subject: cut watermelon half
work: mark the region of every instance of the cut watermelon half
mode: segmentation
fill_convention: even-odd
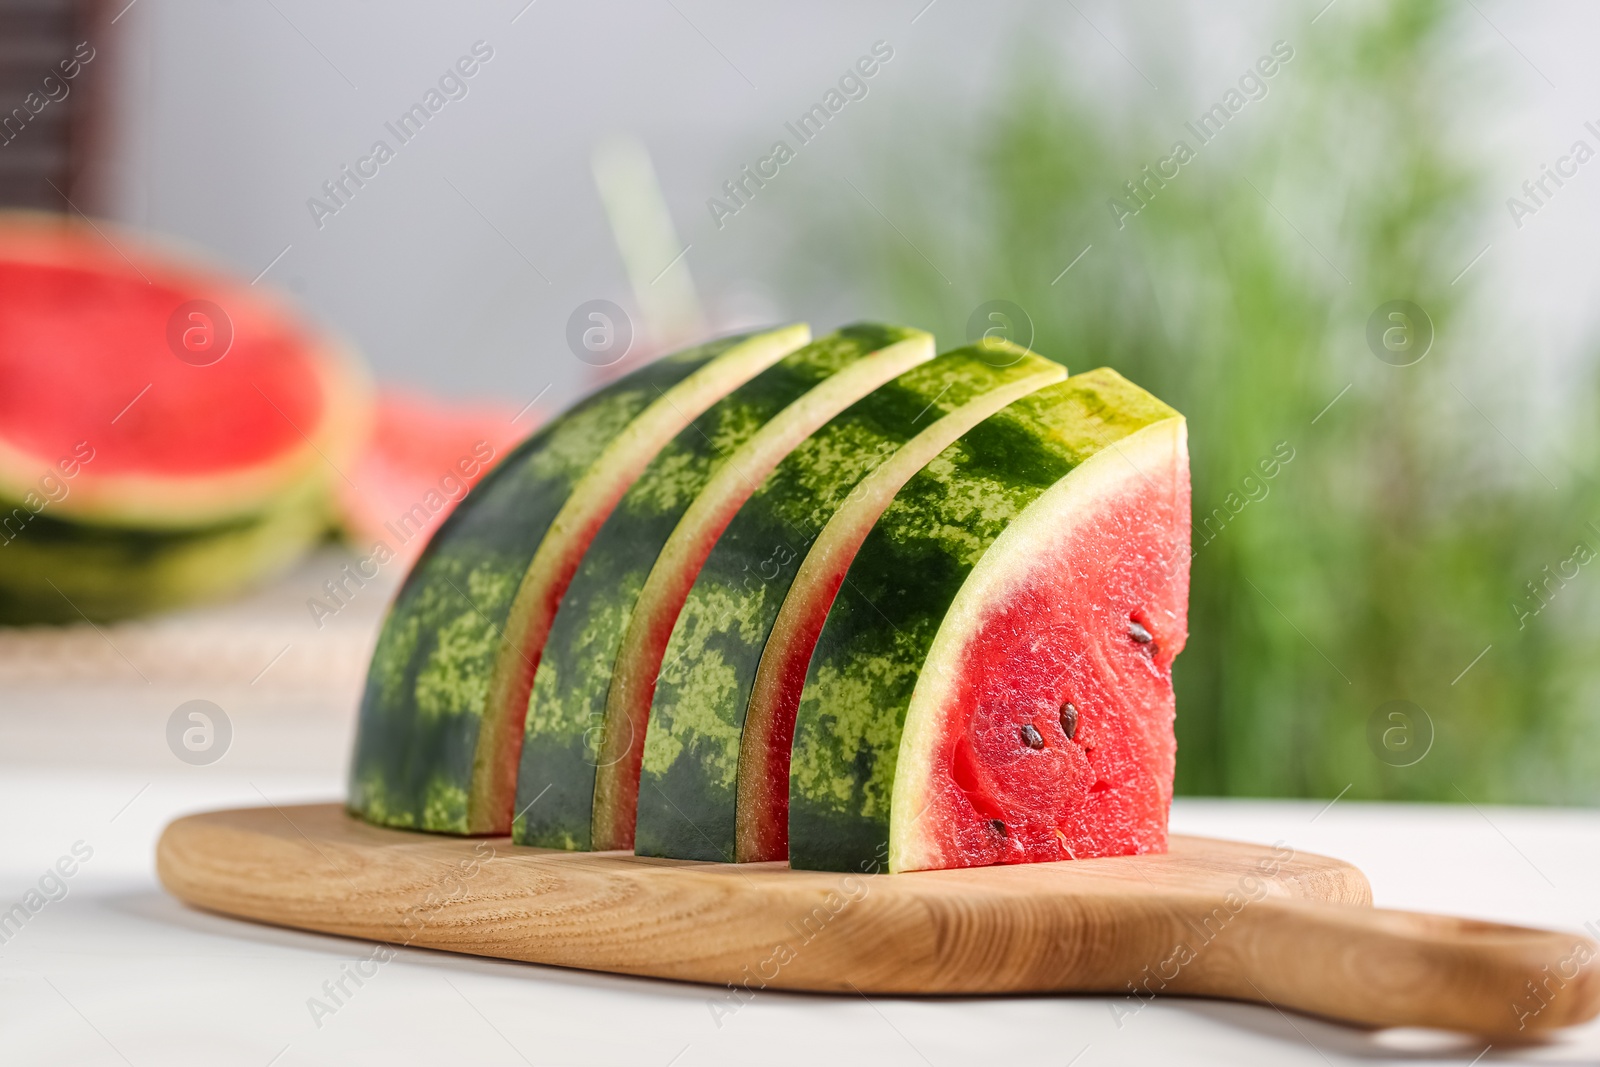
[[[796,605],[812,601],[814,557],[848,560],[854,546],[839,545],[840,531],[854,530],[857,545],[900,484],[966,430],[1014,399],[1065,378],[1065,368],[1015,346],[988,344],[949,352],[900,374],[818,429],[773,471],[728,526],[701,568],[672,632],[654,692],[645,744],[634,846],[638,854],[727,861],[786,858],[788,727],[782,731],[783,766],[778,771],[776,839],[752,846],[743,832],[751,803],[739,797],[736,784],[764,774],[747,768],[766,755],[766,743],[750,744],[750,734],[772,734],[765,721],[757,667],[772,660],[797,660],[800,684],[811,652],[788,620],[810,614]],[[741,736],[757,753],[749,759],[741,753]],[[887,483],[881,474],[887,469],[901,472]],[[831,602],[838,581],[825,592]]]
[[[52,518],[151,529],[187,529],[251,517],[308,482],[330,484],[367,431],[367,386],[353,359],[264,293],[159,252],[137,237],[38,216],[10,214],[0,218],[0,497],[20,501],[65,457],[92,455],[67,480],[67,492],[45,508]]]
[[[369,405],[367,382],[354,358],[267,295],[105,224],[84,225],[42,215],[0,213],[0,620],[17,623],[114,619],[231,593],[288,564],[330,528],[333,490],[366,430]]]
[[[678,610],[705,555],[740,504],[784,455],[826,420],[896,374],[933,356],[932,337],[918,330],[865,324],[844,328],[793,353],[711,407],[658,453],[594,536],[553,618],[533,680],[517,774],[513,836],[518,843],[573,849],[631,847],[639,764],[656,668]]]
[[[524,436],[528,426],[537,426],[540,418],[505,404],[449,402],[408,390],[384,389],[378,395],[372,433],[349,470],[349,481],[339,482],[339,503],[346,534],[360,548],[380,542],[393,549],[395,558],[409,566],[453,508],[505,452]]]
[[[1184,421],[1176,412],[1107,369],[1074,377],[1016,402],[964,435],[905,484],[862,544],[821,629],[799,706],[790,769],[789,854],[796,868],[897,871],[1164,851],[1175,754],[1170,666],[1185,642],[1189,549],[1189,483]]]
[[[508,827],[522,713],[550,617],[590,539],[622,495],[659,449],[704,409],[808,340],[809,328],[799,324],[760,334],[726,338],[661,358],[601,390],[528,438],[495,466],[441,525],[403,584],[380,632],[364,692],[350,777],[350,810],[375,823],[453,833],[503,833]],[[520,687],[521,701],[506,698]]]

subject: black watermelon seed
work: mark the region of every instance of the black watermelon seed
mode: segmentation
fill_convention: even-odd
[[[989,822],[992,827],[1001,837],[1008,836],[1007,829],[1003,821],[999,819],[994,819]]]
[[[1078,724],[1078,711],[1072,703],[1067,702],[1062,705],[1060,712],[1060,723],[1064,734],[1069,741],[1074,738]]]
[[[1139,622],[1130,620],[1129,627],[1129,636],[1136,642],[1140,644],[1148,644],[1152,642],[1153,637],[1149,631]]]
[[[1044,739],[1036,728],[1030,723],[1026,723],[1021,726],[1021,736],[1024,743],[1032,749],[1041,749],[1044,745]]]

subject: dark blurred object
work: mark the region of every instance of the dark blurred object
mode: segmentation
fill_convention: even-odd
[[[93,210],[85,205],[82,179],[98,142],[100,88],[108,60],[95,45],[96,32],[121,14],[100,4],[63,0],[0,0],[0,206],[65,211],[72,206]]]

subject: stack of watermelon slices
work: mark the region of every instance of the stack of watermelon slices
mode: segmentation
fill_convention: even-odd
[[[1186,639],[1190,499],[1184,419],[1108,368],[1069,377],[1057,363],[993,340],[936,356],[932,337],[918,330],[861,323],[813,341],[803,325],[729,338],[667,357],[608,386],[518,446],[472,491],[436,534],[390,608],[367,681],[351,775],[351,811],[376,824],[462,834],[511,834],[517,844],[735,862],[783,860],[811,870],[902,871],[1164,851],[1174,765],[1172,663]]]

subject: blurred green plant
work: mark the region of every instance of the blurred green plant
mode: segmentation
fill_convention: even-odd
[[[1454,283],[1496,217],[1489,165],[1451,133],[1479,75],[1456,66],[1456,7],[1425,1],[1349,9],[1288,34],[1294,55],[1247,108],[1202,148],[1168,97],[1151,91],[1144,106],[1118,112],[1056,76],[1065,63],[1034,42],[976,122],[953,133],[939,109],[894,115],[895,125],[859,143],[854,187],[812,187],[794,241],[797,285],[821,303],[849,291],[849,309],[936,327],[946,345],[966,333],[968,312],[989,298],[1012,300],[1031,316],[1035,349],[1080,370],[1111,364],[1189,416],[1195,515],[1189,647],[1177,664],[1180,793],[1434,799],[1579,803],[1600,798],[1600,675],[1592,594],[1540,584],[1582,541],[1600,550],[1600,508],[1589,484],[1566,471],[1559,491],[1513,441],[1522,425],[1516,377],[1475,357],[1467,341],[1483,326],[1471,272]],[[1427,358],[1403,368],[1378,360],[1365,342],[1368,316],[1391,299],[1413,300],[1431,316],[1435,340]],[[1118,220],[1108,198],[1133,206],[1123,184],[1169,152],[1176,137],[1198,151],[1134,216]],[[1572,427],[1596,425],[1592,395],[1570,396]],[[1267,481],[1258,464],[1287,450],[1294,456]],[[1600,566],[1579,565],[1571,584],[1600,581]],[[1394,699],[1424,710],[1394,719]],[[1529,619],[1512,605],[1550,605]]]

